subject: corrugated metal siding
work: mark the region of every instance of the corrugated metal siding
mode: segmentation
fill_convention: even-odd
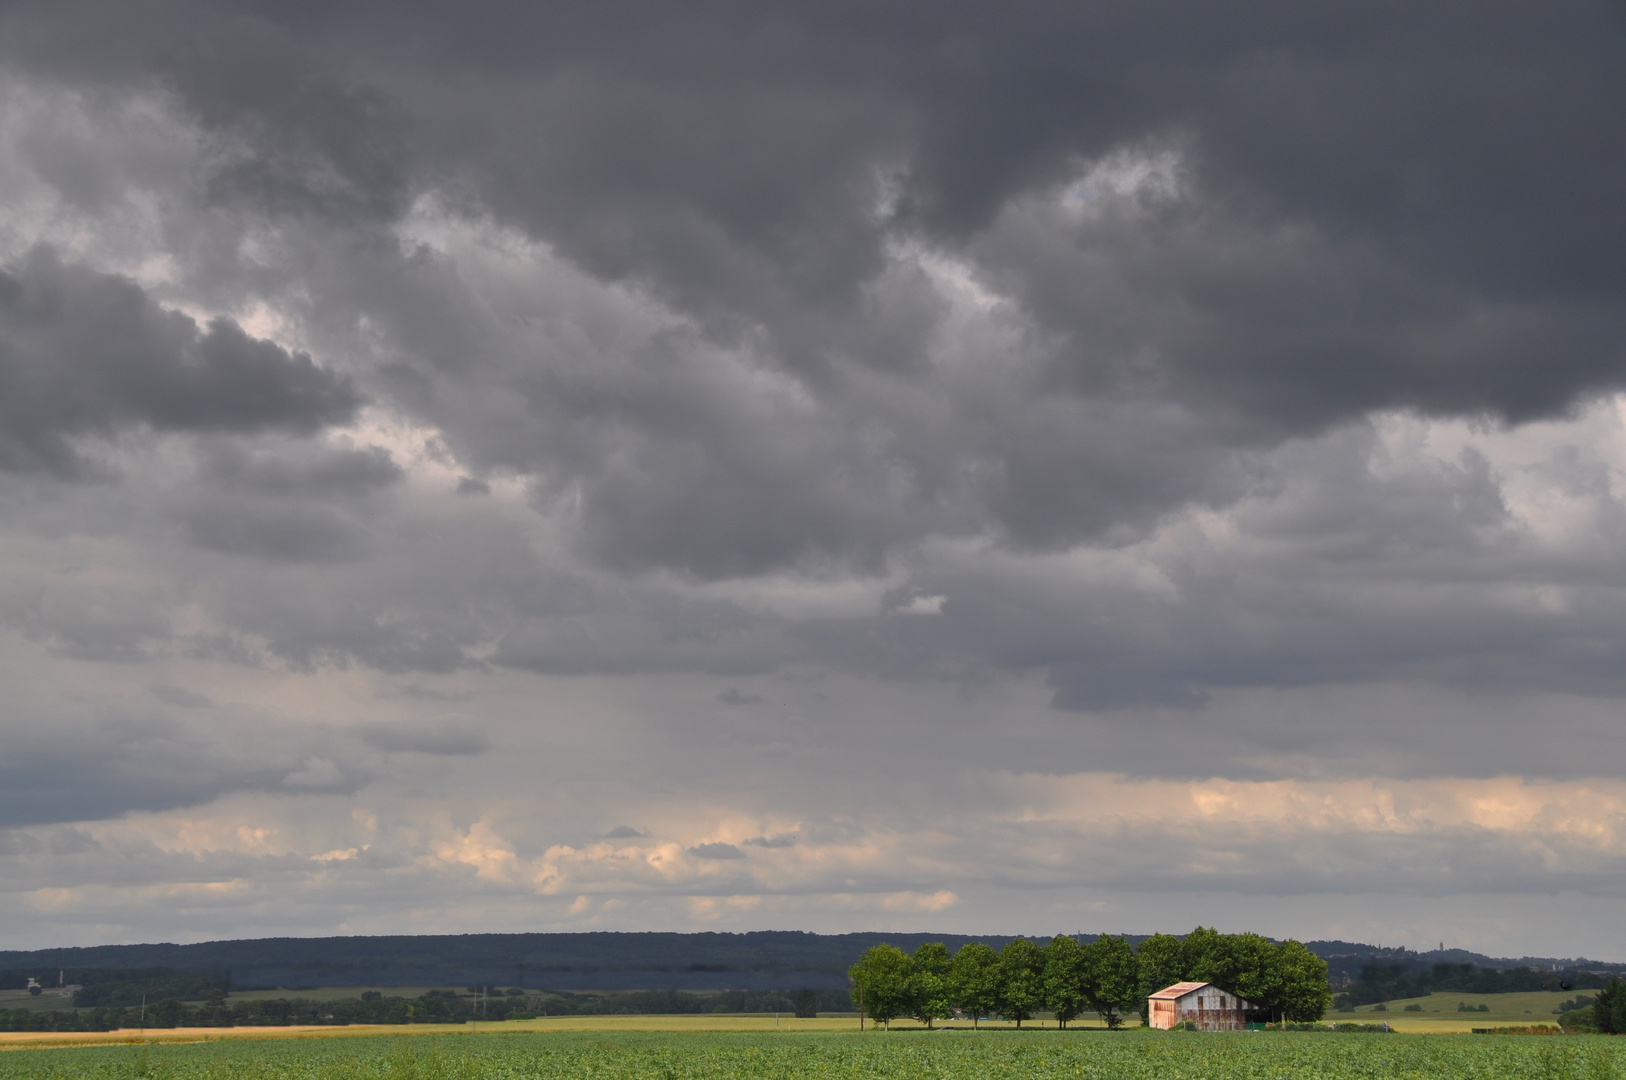
[[[1149,1002],[1151,1007],[1148,1019],[1150,1026],[1166,1030],[1190,1022],[1202,1031],[1239,1031],[1245,1029],[1247,1003],[1236,995],[1209,984],[1204,984],[1173,999],[1152,998]]]

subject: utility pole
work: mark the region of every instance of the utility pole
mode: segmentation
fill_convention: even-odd
[[[142,998],[140,1019],[141,1031],[141,1036],[144,1040],[145,1020],[145,1016],[146,994],[144,991]]]

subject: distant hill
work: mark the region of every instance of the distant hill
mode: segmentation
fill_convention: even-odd
[[[870,946],[886,941],[911,951],[924,941],[943,941],[953,950],[975,939],[1000,949],[1013,938],[1007,935],[972,936],[922,933],[862,933],[827,935],[790,931],[764,931],[745,933],[541,933],[257,939],[186,944],[143,944],[0,952],[0,970],[52,973],[60,969],[148,969],[224,973],[233,989],[330,986],[520,986],[536,989],[585,990],[659,989],[714,990],[838,989],[846,986],[846,969]],[[1498,959],[1460,950],[1421,952],[1337,941],[1315,941],[1306,944],[1327,960],[1335,987],[1357,981],[1364,966],[1383,964],[1421,970],[1445,962],[1500,968],[1626,970],[1624,965],[1551,958]]]

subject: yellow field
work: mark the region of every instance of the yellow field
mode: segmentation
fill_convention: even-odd
[[[527,1021],[481,1022],[477,1025],[480,1032],[856,1032],[859,1025],[858,1017],[828,1016],[811,1019],[757,1014],[700,1014],[688,1015],[590,1016],[553,1017]],[[471,1033],[476,1025],[373,1025],[148,1029],[144,1041],[168,1043],[226,1039],[331,1038],[380,1034],[435,1035]],[[0,1033],[0,1049],[68,1045],[84,1045],[143,1042],[136,1028],[104,1033],[64,1033],[32,1032]],[[982,1021],[982,1028],[1015,1028],[1010,1022]],[[899,1029],[922,1027],[912,1021],[895,1020],[892,1027]],[[1069,1027],[1101,1027],[1099,1020],[1073,1022]],[[937,1027],[970,1028],[969,1022],[953,1021]],[[1028,1021],[1024,1027],[1054,1027],[1054,1021],[1044,1024]],[[873,1021],[866,1021],[866,1028],[873,1028]]]
[[[814,1019],[734,1014],[710,1014],[706,1015],[554,1017],[528,1021],[485,1022],[457,1025],[434,1024],[147,1029],[144,1040],[138,1030],[129,1028],[103,1033],[0,1032],[0,1049],[66,1045],[85,1045],[148,1042],[194,1042],[227,1039],[330,1038],[370,1035],[451,1035],[478,1032],[656,1032],[759,1031],[813,1032],[858,1030],[858,1018],[824,1017]]]

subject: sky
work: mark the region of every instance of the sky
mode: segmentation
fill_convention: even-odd
[[[1024,933],[1222,930],[1622,961],[1618,932],[1626,851],[1626,10],[1618,3],[816,3],[12,2],[0,11],[0,947],[410,932],[801,929]]]

